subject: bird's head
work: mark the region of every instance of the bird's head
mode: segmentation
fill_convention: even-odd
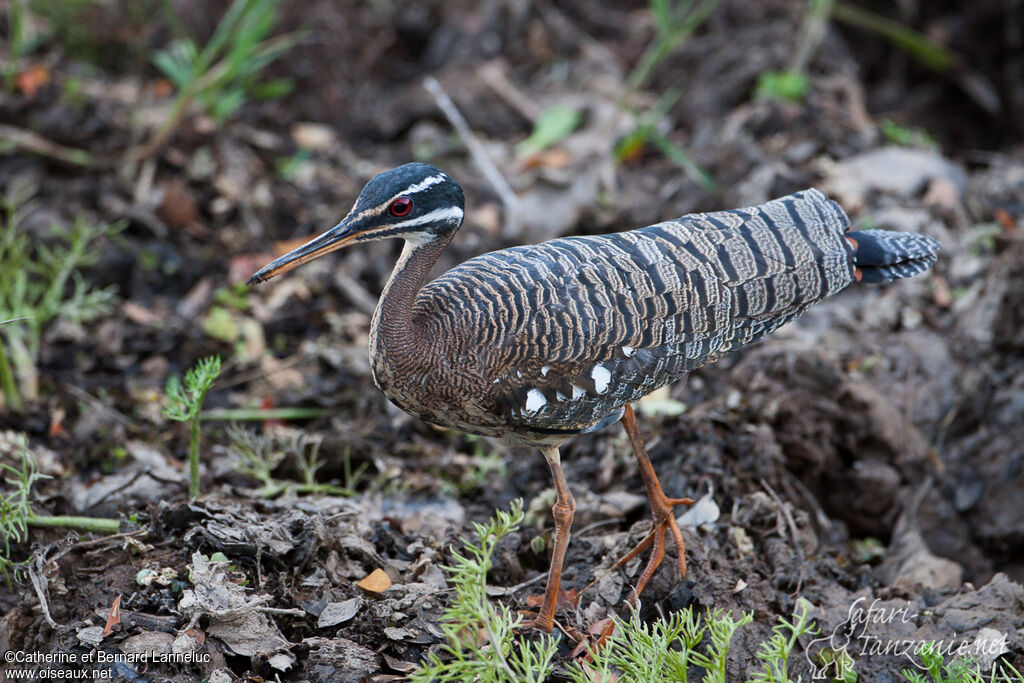
[[[364,187],[350,212],[339,224],[303,245],[269,263],[250,278],[248,284],[262,282],[321,256],[353,244],[395,237],[403,238],[412,243],[425,243],[448,237],[460,228],[464,213],[464,196],[461,187],[446,173],[431,165],[423,163],[408,163],[374,176]]]

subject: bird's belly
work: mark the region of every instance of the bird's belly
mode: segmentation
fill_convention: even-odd
[[[496,415],[491,414],[480,404],[467,397],[444,396],[434,392],[420,392],[406,382],[401,386],[385,386],[381,388],[388,400],[406,412],[429,423],[463,432],[485,436],[502,437],[507,429]]]
[[[486,400],[479,399],[486,393],[469,385],[474,383],[472,375],[464,372],[441,371],[437,368],[406,368],[397,373],[390,364],[385,362],[372,362],[374,381],[389,400],[404,411],[425,421],[441,426],[465,432],[487,436],[502,436],[503,420],[486,406]]]

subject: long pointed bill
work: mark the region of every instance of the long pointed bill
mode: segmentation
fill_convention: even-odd
[[[276,259],[259,270],[247,281],[247,285],[253,285],[270,279],[326,254],[340,249],[351,244],[360,232],[350,221],[344,220],[339,224],[303,245]]]

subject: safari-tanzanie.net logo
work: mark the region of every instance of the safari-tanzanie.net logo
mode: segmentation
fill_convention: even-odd
[[[986,672],[998,656],[1008,651],[1006,634],[991,628],[983,629],[969,636],[926,640],[898,636],[904,625],[917,625],[919,616],[910,602],[901,607],[882,605],[877,597],[868,605],[866,597],[860,597],[850,605],[846,619],[834,627],[831,634],[812,640],[804,651],[813,673],[812,680],[846,680],[859,659],[877,657],[897,657],[905,659],[908,665],[926,671],[925,660],[937,655],[947,662],[957,660],[971,663]]]

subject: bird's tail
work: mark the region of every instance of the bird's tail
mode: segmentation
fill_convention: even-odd
[[[927,270],[936,262],[941,245],[937,240],[925,235],[914,233],[879,230],[848,231],[844,236],[854,243],[854,254],[858,281],[866,283],[882,283],[917,275]]]

